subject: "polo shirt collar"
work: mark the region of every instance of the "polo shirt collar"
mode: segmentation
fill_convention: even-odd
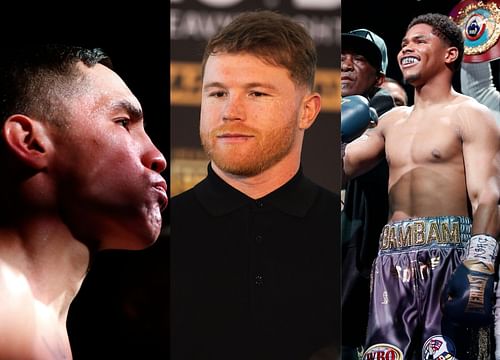
[[[195,188],[195,193],[199,200],[203,205],[212,215],[217,216],[225,215],[242,207],[258,203],[277,208],[281,211],[297,217],[304,217],[313,204],[318,193],[317,186],[305,177],[301,167],[298,171],[289,181],[279,188],[263,197],[259,199],[253,199],[223,181],[213,170],[209,163],[207,171],[208,174],[205,180],[198,184]]]

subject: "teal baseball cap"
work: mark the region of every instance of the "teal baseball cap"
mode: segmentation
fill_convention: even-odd
[[[387,48],[384,40],[372,31],[365,29],[356,29],[346,33],[342,33],[341,40],[342,41],[341,46],[343,50],[351,50],[365,57],[369,63],[381,73],[386,74],[388,62]]]

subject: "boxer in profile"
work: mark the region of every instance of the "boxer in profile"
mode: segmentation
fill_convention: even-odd
[[[73,358],[65,323],[70,305],[80,288],[96,252],[105,249],[143,249],[153,244],[159,236],[162,223],[161,211],[167,206],[166,183],[160,174],[166,167],[166,161],[144,130],[141,105],[124,82],[111,68],[111,61],[101,50],[59,45],[30,45],[3,50],[0,62],[0,112],[1,116],[0,161],[2,172],[0,181],[0,360],[60,360]]]
[[[346,146],[342,165],[346,176],[352,178],[364,173],[385,158],[389,165],[389,219],[380,236],[378,255],[372,267],[372,284],[365,359],[381,358],[380,354],[399,356],[392,358],[417,359],[443,354],[462,359],[477,359],[478,348],[477,339],[473,334],[479,327],[489,325],[493,322],[494,266],[498,248],[496,239],[499,165],[499,132],[491,112],[472,98],[458,93],[452,87],[453,73],[460,69],[464,46],[462,32],[451,19],[442,14],[425,14],[415,18],[410,22],[397,57],[404,79],[414,87],[414,105],[397,107],[385,114],[376,127]]]

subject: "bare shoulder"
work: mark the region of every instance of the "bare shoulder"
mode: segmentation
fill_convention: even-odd
[[[475,114],[485,118],[485,121],[488,121],[488,118],[493,118],[493,115],[490,109],[486,106],[480,103],[474,98],[463,94],[459,94],[456,103],[459,110],[458,113],[460,115],[469,115],[469,114],[473,115]]]
[[[496,123],[493,112],[486,106],[480,103],[475,99],[467,95],[459,94],[456,99],[454,112],[458,121],[464,126],[464,131],[473,131],[498,133],[499,129]]]
[[[3,301],[8,300],[14,300],[16,301],[22,298],[31,293],[30,286],[25,276],[24,276],[18,271],[17,271],[2,260],[0,260],[0,295]]]
[[[387,123],[391,121],[395,121],[404,118],[408,117],[411,112],[413,108],[413,106],[396,106],[387,112],[379,118],[380,123]]]
[[[17,273],[2,261],[0,261],[0,296],[2,299],[2,305],[0,308],[0,316],[2,320],[2,326],[0,326],[0,359],[21,359],[23,355],[28,359],[32,346],[32,340],[35,335],[35,312],[33,304],[30,300],[30,296],[31,292],[28,283],[25,278]]]
[[[28,282],[25,277],[6,264],[6,263],[0,260],[0,296],[2,300],[2,306],[0,306],[0,315],[4,326],[0,327],[0,331],[4,332],[17,326],[25,326],[34,320],[35,311],[33,301],[33,296]]]
[[[379,118],[378,126],[379,130],[383,132],[385,128],[399,121],[407,119],[412,111],[413,106],[396,106],[387,112]]]
[[[0,296],[2,300],[2,306],[0,306],[0,317],[1,321],[0,332],[0,359],[19,360],[29,359],[33,360],[44,359],[69,359],[70,351],[64,340],[60,340],[57,336],[61,332],[56,321],[51,321],[51,316],[46,306],[35,299],[30,285],[25,276],[0,259]]]

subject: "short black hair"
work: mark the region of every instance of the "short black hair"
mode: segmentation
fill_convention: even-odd
[[[426,24],[432,26],[432,33],[434,34],[450,46],[457,47],[459,51],[459,55],[453,64],[453,70],[455,71],[459,70],[462,62],[464,51],[464,39],[462,31],[458,25],[448,16],[437,13],[429,13],[415,17],[409,24],[407,28],[408,30],[415,25],[420,24]]]
[[[3,54],[0,58],[0,121],[1,125],[9,116],[17,113],[39,118],[39,120],[49,120],[57,124],[65,122],[61,114],[65,109],[58,106],[59,102],[57,98],[66,93],[77,90],[68,85],[81,74],[76,65],[79,61],[90,68],[99,63],[112,69],[112,61],[101,48],[92,49],[62,44],[23,44],[1,48]]]

